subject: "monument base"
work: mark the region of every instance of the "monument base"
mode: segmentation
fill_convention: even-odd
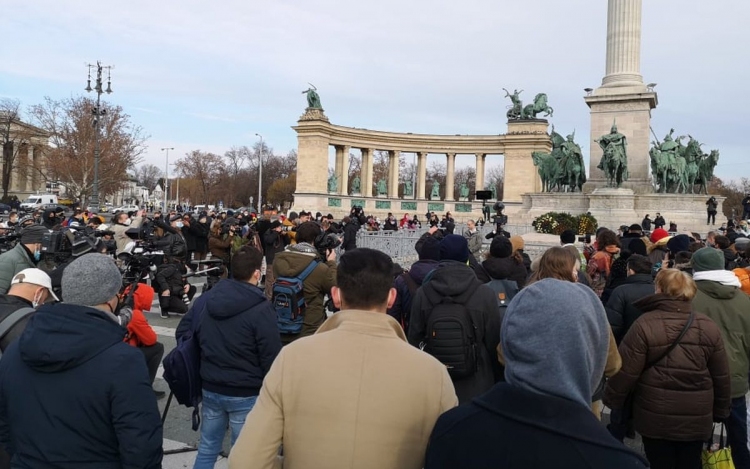
[[[632,178],[621,183],[620,188],[632,190],[636,194],[650,194],[655,192],[650,180],[642,179],[636,179]],[[609,188],[605,179],[592,179],[583,184],[583,193],[590,194],[601,188]]]
[[[706,223],[706,202],[711,195],[638,193],[626,188],[605,188],[596,188],[590,193],[532,193],[523,195],[523,202],[520,207],[514,214],[514,224],[529,224],[537,217],[548,212],[566,212],[572,215],[577,215],[589,212],[596,217],[599,225],[615,230],[621,225],[640,224],[647,213],[653,221],[657,212],[661,214],[667,222],[675,222],[680,232],[687,230],[704,234],[708,231]],[[726,197],[715,196],[719,205],[718,214],[723,213],[722,205]]]

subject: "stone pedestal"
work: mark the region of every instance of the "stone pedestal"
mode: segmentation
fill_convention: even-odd
[[[550,153],[552,149],[551,141],[547,132],[548,124],[547,120],[540,119],[522,120],[508,121],[508,130],[505,149],[505,174],[510,176],[505,178],[503,202],[522,202],[522,194],[541,191],[541,180],[533,163],[532,154],[535,151]]]
[[[633,190],[622,188],[596,188],[589,198],[589,207],[588,211],[596,218],[600,226],[605,226],[613,230],[622,225],[628,225],[639,222],[642,217],[635,210],[635,194]]]

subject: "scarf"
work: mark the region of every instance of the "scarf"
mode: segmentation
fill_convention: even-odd
[[[698,281],[705,280],[718,282],[723,285],[732,286],[740,288],[741,284],[738,278],[733,272],[724,270],[713,270],[709,271],[695,272],[693,275],[693,280]]]
[[[287,250],[300,253],[317,255],[316,249],[311,244],[307,243],[296,243],[298,244],[291,245],[287,247]]]

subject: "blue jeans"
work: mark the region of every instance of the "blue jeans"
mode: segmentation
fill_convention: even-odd
[[[744,395],[743,397],[732,399],[731,404],[730,416],[726,419],[725,424],[727,432],[727,442],[731,449],[732,458],[736,469],[750,469],[750,452],[747,445],[748,430],[747,429],[747,407]]]
[[[233,446],[241,430],[247,415],[252,410],[258,396],[246,397],[231,397],[208,391],[204,389],[202,393],[203,398],[202,407],[202,416],[200,441],[194,469],[209,469],[213,468],[221,451],[227,426],[231,428],[231,445]]]

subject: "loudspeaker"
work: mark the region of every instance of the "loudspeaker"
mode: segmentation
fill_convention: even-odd
[[[492,191],[486,190],[479,190],[481,191],[476,191],[476,199],[479,200],[490,200],[492,197]]]

